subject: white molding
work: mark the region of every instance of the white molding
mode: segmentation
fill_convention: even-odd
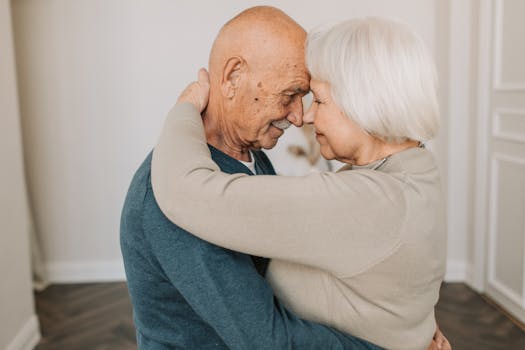
[[[488,260],[488,284],[502,295],[522,307],[525,307],[525,289],[521,290],[523,291],[521,296],[503,283],[504,282],[499,281],[495,273],[497,240],[496,240],[498,217],[497,219],[498,201],[499,195],[498,191],[499,179],[499,166],[500,162],[507,162],[513,164],[517,164],[525,166],[525,158],[516,157],[500,153],[495,153],[492,155],[491,166],[491,174],[490,193],[491,197],[489,215],[489,220],[490,220],[488,237],[489,241]],[[523,287],[525,288],[525,269],[522,278]],[[523,249],[523,254],[525,254],[525,246]]]
[[[37,316],[33,314],[26,322],[21,328],[17,334],[11,342],[7,346],[5,350],[32,350],[37,345],[41,338],[39,327],[39,322]]]
[[[501,293],[501,291],[493,287],[490,283],[487,287],[487,293],[491,298],[492,300],[501,305],[504,309],[515,317],[522,322],[525,323],[525,310],[521,307],[520,303],[516,303],[505,295]]]
[[[469,266],[465,261],[448,260],[447,265],[446,272],[444,280],[446,282],[465,282],[468,280],[469,270]]]
[[[523,299],[520,295],[510,288],[506,286],[503,282],[500,281],[492,275],[488,282],[491,288],[496,290],[506,298],[514,303],[519,306],[522,307]]]
[[[488,242],[488,246],[487,267],[488,265],[487,279],[489,284],[495,280],[496,247],[497,240],[496,239],[496,231],[498,222],[497,217],[498,204],[497,200],[499,197],[498,187],[499,177],[499,154],[495,154],[492,156],[490,169],[491,179],[489,188],[490,196],[489,213]]]
[[[123,265],[121,261],[110,261],[106,262],[91,262],[51,263],[47,264],[46,269],[51,283],[77,283],[100,282],[125,281],[126,277]],[[471,268],[465,261],[449,261],[447,263],[447,268],[445,277],[445,281],[450,282],[463,282],[468,281]]]
[[[487,190],[488,178],[489,132],[489,127],[491,92],[491,87],[490,74],[486,74],[491,70],[491,52],[492,20],[491,14],[492,10],[492,0],[481,0],[480,4],[479,31],[479,36],[478,43],[479,47],[478,58],[478,82],[477,101],[478,105],[476,145],[476,163],[474,201],[474,251],[473,268],[471,278],[472,288],[479,292],[485,291],[486,278],[487,218],[487,204],[489,199]]]
[[[493,9],[494,9],[492,18],[493,28],[492,34],[493,49],[494,47],[493,54],[492,66],[493,78],[493,90],[499,90],[501,87],[501,56],[502,44],[501,40],[502,10],[502,2],[498,0],[494,1]]]
[[[501,83],[494,87],[495,92],[496,91],[501,92],[521,92],[525,91],[525,83]]]
[[[494,9],[493,14],[494,32],[493,43],[494,43],[493,66],[493,91],[525,91],[525,82],[503,82],[501,78],[502,56],[502,45],[503,31],[502,27],[503,19],[503,0],[494,0]]]
[[[122,260],[115,260],[113,261],[76,262],[54,262],[46,264],[46,270],[50,283],[79,283],[102,282],[125,281],[126,277]]]
[[[503,161],[514,164],[525,165],[525,158],[505,154],[498,152],[494,152],[491,159],[499,161]]]
[[[490,224],[489,229],[488,273],[487,280],[489,286],[491,290],[496,290],[505,298],[518,305],[522,305],[522,296],[521,296],[498,279],[495,272],[496,266],[497,232],[498,217],[497,213],[499,206],[498,204],[499,194],[500,162],[505,161],[510,163],[525,164],[525,159],[517,158],[499,153],[494,153],[491,162],[491,183],[490,187],[491,199],[489,215]]]
[[[492,133],[493,137],[503,140],[508,141],[520,142],[525,143],[525,132],[521,133],[515,132],[501,131],[501,119],[504,117],[501,115],[505,115],[522,116],[525,120],[525,110],[519,109],[499,108],[494,111],[493,118]]]

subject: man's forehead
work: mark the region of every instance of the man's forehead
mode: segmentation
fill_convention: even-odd
[[[278,79],[280,79],[282,89],[298,92],[297,93],[305,92],[309,91],[310,80],[310,76],[306,68],[304,65],[298,64],[288,68],[283,71],[278,75]]]
[[[276,60],[271,62],[272,58],[270,58],[260,71],[261,75],[259,75],[260,80],[257,84],[259,88],[263,87],[272,90],[282,92],[295,92],[300,93],[309,91],[310,76],[303,59],[291,60],[289,57],[284,60],[286,62]]]

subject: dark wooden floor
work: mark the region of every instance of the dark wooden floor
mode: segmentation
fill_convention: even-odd
[[[479,295],[463,284],[444,284],[441,289],[440,299],[436,311],[436,317],[441,328],[450,341],[454,350],[525,350],[525,333],[494,307],[488,303]]]
[[[106,283],[102,284],[87,284],[53,285],[42,292],[35,294],[36,308],[41,327],[42,339],[36,350],[112,350],[136,349],[135,333],[132,321],[132,314],[130,301],[125,283]]]
[[[124,282],[100,284],[54,285],[40,293],[36,293],[36,305],[41,324],[43,339],[35,350],[113,350],[136,349],[130,302]],[[446,284],[442,287],[440,301],[437,308],[437,319],[442,329],[451,342],[454,350],[525,350],[525,334],[500,312],[463,284]]]

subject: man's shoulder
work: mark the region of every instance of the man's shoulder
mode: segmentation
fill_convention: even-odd
[[[170,240],[172,243],[177,242],[181,244],[173,244],[172,249],[176,251],[176,246],[184,246],[184,248],[189,250],[215,254],[226,253],[231,254],[231,252],[200,239],[185,230],[169,220],[160,209],[154,196],[151,184],[151,163],[152,153],[150,153],[138,168],[134,176],[128,191],[123,213],[123,218],[139,223],[140,220],[140,230],[148,241],[152,239]]]
[[[149,154],[136,171],[133,176],[130,183],[125,200],[124,205],[124,210],[123,214],[127,213],[127,208],[132,207],[137,210],[139,206],[143,201],[145,197],[148,187],[150,183],[150,179],[151,161],[152,153],[150,152]]]
[[[151,172],[151,168],[152,150],[144,160],[138,168],[135,173],[132,179],[129,190],[141,188],[150,187],[151,185],[150,176]]]

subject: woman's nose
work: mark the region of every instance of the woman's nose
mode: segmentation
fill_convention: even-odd
[[[303,117],[303,122],[307,124],[313,124],[314,120],[314,113],[315,115],[314,108],[314,104],[312,104],[304,114]]]

